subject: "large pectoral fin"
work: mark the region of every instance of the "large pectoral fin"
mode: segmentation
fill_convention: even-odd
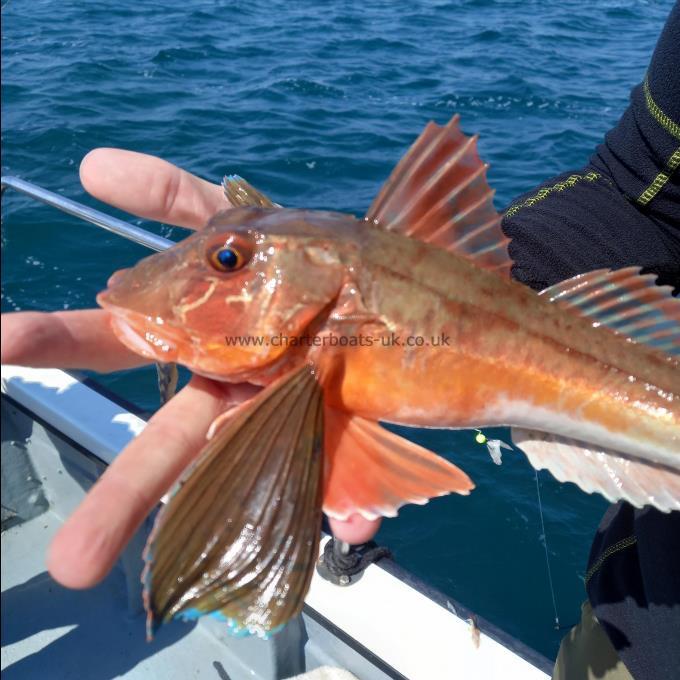
[[[396,516],[398,508],[407,503],[425,504],[429,498],[455,492],[467,495],[474,485],[467,475],[456,466],[426,449],[384,429],[378,423],[325,406],[325,432],[326,476],[323,508],[325,513],[336,519],[344,520],[357,513],[370,520],[382,516],[391,517]]]
[[[237,410],[232,420],[216,431],[193,468],[187,474],[158,516],[145,553],[145,597],[150,635],[157,624],[174,617],[193,618],[209,612],[227,621],[234,633],[242,631],[263,636],[286,623],[301,610],[317,558],[321,519],[323,420],[322,391],[308,366],[283,376]]]

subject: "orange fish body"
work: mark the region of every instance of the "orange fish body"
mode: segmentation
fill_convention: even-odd
[[[643,345],[632,343],[553,303],[523,286],[472,265],[469,261],[419,242],[372,229],[364,241],[363,266],[357,289],[369,313],[381,322],[359,326],[355,334],[371,335],[370,343],[344,348],[329,359],[342,365],[334,370],[343,377],[326,387],[328,401],[337,407],[373,419],[409,425],[446,428],[506,425],[560,428],[559,435],[576,436],[589,422],[608,431],[588,440],[605,447],[620,439],[623,453],[642,447],[680,452],[678,398],[680,382],[676,363]],[[567,425],[565,418],[573,418],[575,430]],[[323,349],[316,361],[324,365]],[[338,323],[334,333],[341,334],[342,323]],[[623,446],[623,436],[631,440]],[[561,417],[566,423],[552,422]]]
[[[155,361],[176,361],[203,375],[226,381],[247,381],[266,386],[261,395],[243,405],[216,434],[157,523],[147,556],[147,607],[152,625],[167,618],[217,612],[239,629],[265,634],[298,612],[312,573],[320,508],[334,518],[393,516],[401,505],[454,491],[467,494],[474,485],[454,464],[378,426],[378,421],[430,427],[455,428],[511,425],[514,439],[535,467],[547,467],[559,479],[573,481],[586,490],[668,510],[680,507],[680,367],[680,302],[636,269],[591,272],[554,286],[539,295],[509,279],[511,260],[473,139],[463,136],[455,118],[444,129],[430,124],[390,177],[363,221],[336,213],[279,209],[243,181],[226,180],[225,189],[233,205],[257,205],[218,213],[201,232],[115,276],[98,301],[113,313],[113,330],[126,345]]]

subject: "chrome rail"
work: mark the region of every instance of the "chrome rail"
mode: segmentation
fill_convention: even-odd
[[[136,243],[156,251],[161,251],[176,245],[173,241],[157,235],[124,221],[84,205],[14,176],[1,176],[1,189],[3,196],[6,188],[11,188],[28,196],[99,227],[116,234]]]

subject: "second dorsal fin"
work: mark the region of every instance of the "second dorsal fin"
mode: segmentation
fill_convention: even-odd
[[[468,137],[460,130],[457,114],[444,128],[431,121],[394,170],[369,209],[365,219],[386,230],[394,231],[433,244],[471,259],[479,266],[509,277],[512,264],[507,248],[509,240],[501,230],[501,217],[493,207],[493,193],[486,180],[486,166],[479,157],[476,147],[477,137]]]
[[[547,288],[539,293],[557,304],[571,309],[592,320],[594,325],[604,326],[638,343],[646,344],[652,348],[675,357],[680,355],[680,300],[672,296],[672,287],[656,285],[656,274],[640,275],[640,267],[628,267],[612,271],[604,269],[578,275]]]

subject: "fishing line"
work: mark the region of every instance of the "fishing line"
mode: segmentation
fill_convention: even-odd
[[[556,604],[556,600],[550,563],[547,541],[547,537],[545,528],[543,511],[541,494],[538,476],[538,471],[534,469],[538,501],[542,534],[549,584],[554,612],[555,630],[560,630],[560,624]]]
[[[556,599],[549,556],[542,501],[538,476],[538,471],[534,469],[538,501],[541,526],[549,584],[554,612],[555,630],[559,630],[561,626],[559,620],[556,603]],[[501,447],[508,449],[512,448],[500,440],[489,440],[485,434],[479,429],[475,428],[475,442],[481,445],[486,444],[488,450],[495,464],[501,465]]]

